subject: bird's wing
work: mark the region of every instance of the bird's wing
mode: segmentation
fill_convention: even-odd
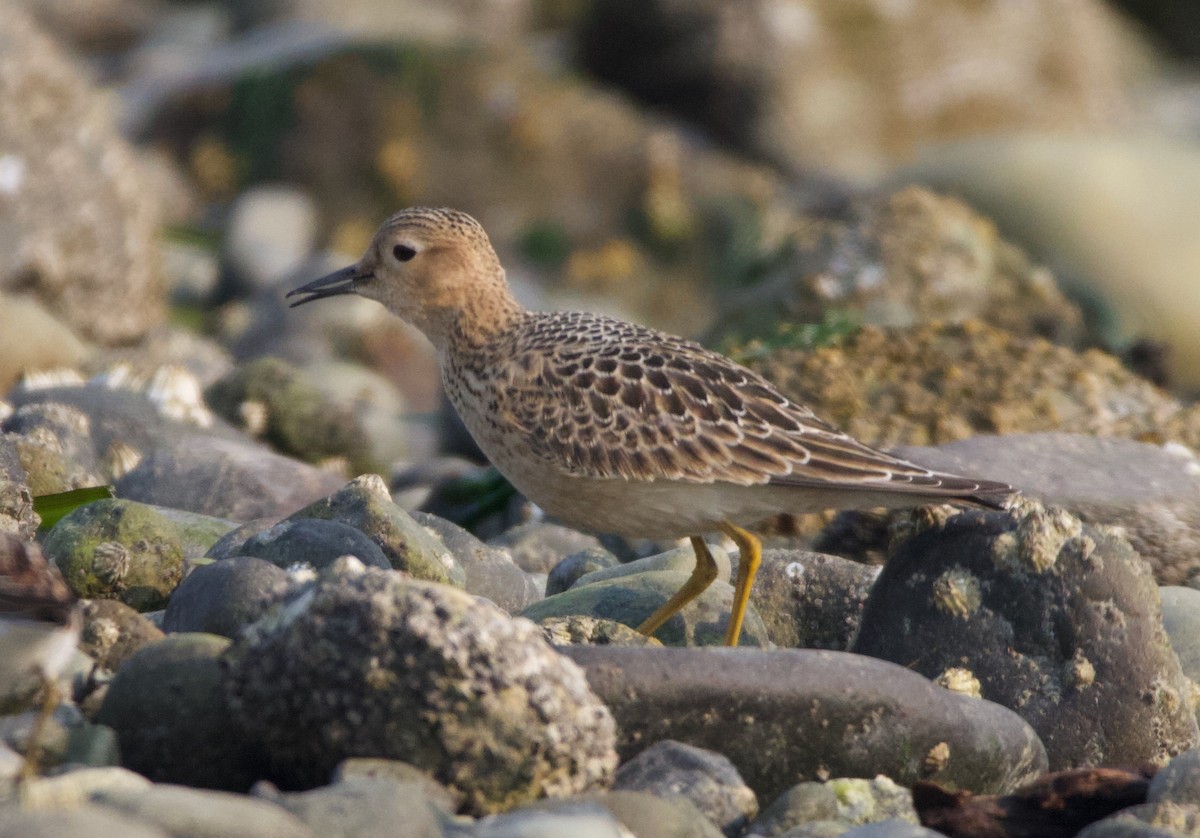
[[[1012,491],[1005,485],[935,472],[866,446],[819,419],[807,408],[788,399],[760,375],[698,344],[638,326],[593,315],[544,315],[543,339],[533,338],[504,359],[505,397],[500,405],[506,419],[523,428],[535,453],[571,474],[642,481],[667,480],[702,483],[765,484],[906,492],[951,497]]]

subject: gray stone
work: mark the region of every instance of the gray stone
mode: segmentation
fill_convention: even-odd
[[[1200,835],[1200,807],[1192,804],[1182,804],[1164,801],[1128,807],[1109,817],[1096,822],[1076,834],[1085,838],[1193,838]]]
[[[904,667],[857,655],[816,650],[686,649],[623,648],[614,646],[560,647],[561,652],[584,667],[591,685],[611,709],[618,724],[618,752],[627,759],[651,743],[669,738],[725,754],[760,799],[771,799],[799,781],[826,776],[889,776],[902,786],[924,779],[985,794],[1009,791],[1046,770],[1045,751],[1031,728],[1011,711],[990,702],[964,697],[937,687]]]
[[[214,411],[235,426],[244,427],[252,436],[265,440],[282,453],[317,464],[335,457],[345,460],[351,474],[380,468],[367,454],[365,438],[353,409],[346,403],[335,402],[310,380],[306,372],[278,358],[265,356],[241,365],[206,389],[205,396]]]
[[[564,558],[549,571],[545,593],[548,597],[568,590],[580,578],[595,571],[616,566],[618,562],[617,557],[604,548],[587,548]]]
[[[405,571],[418,579],[462,586],[465,580],[465,572],[445,545],[394,503],[381,478],[376,475],[363,475],[351,481],[329,496],[311,503],[286,519],[294,521],[310,518],[339,521],[361,530],[381,549],[394,569]]]
[[[100,465],[96,456],[90,430],[90,420],[84,413],[69,405],[47,402],[18,407],[3,423],[2,428],[14,448],[32,493],[36,496],[54,494],[84,487],[101,485],[107,481],[100,476]]]
[[[308,518],[284,521],[265,531],[254,535],[247,539],[238,552],[245,556],[260,558],[284,569],[297,565],[319,570],[329,566],[340,556],[353,555],[367,566],[385,568],[392,567],[383,551],[360,530],[339,521]]]
[[[577,584],[568,591],[542,600],[526,608],[521,615],[536,622],[573,615],[582,615],[616,621],[636,628],[683,586],[690,574],[682,571],[649,571],[588,584]],[[654,636],[667,645],[715,645],[723,643],[733,596],[733,587],[726,582],[717,581],[658,629]],[[765,629],[752,603],[749,607],[739,643],[744,646],[761,646],[767,642]]]
[[[572,587],[579,587],[623,577],[628,577],[647,572],[664,571],[671,571],[690,574],[696,565],[695,551],[689,544],[655,555],[599,569],[579,578]],[[719,545],[709,545],[709,550],[717,567],[716,580],[729,583],[732,564],[729,554]]]
[[[747,838],[773,838],[790,833],[793,828],[812,822],[836,822],[842,832],[848,827],[844,821],[838,820],[840,813],[837,796],[831,786],[822,782],[808,781],[792,786],[781,793],[765,808],[746,833]]]
[[[631,832],[639,838],[719,838],[722,834],[688,798],[676,796],[665,798],[638,791],[615,790],[606,793],[583,795],[576,799],[595,801],[607,809]]]
[[[311,197],[301,189],[283,184],[262,184],[245,190],[238,195],[231,208],[224,240],[224,258],[231,275],[231,281],[244,291],[275,288],[280,281],[300,268],[310,256],[316,243],[317,223],[317,209]]]
[[[54,313],[85,338],[104,344],[133,343],[166,316],[166,296],[157,243],[162,223],[159,202],[149,190],[135,154],[117,132],[112,116],[112,102],[89,84],[81,71],[62,50],[39,30],[21,4],[4,3],[4,37],[0,42],[0,147],[3,153],[4,188],[0,192],[0,287],[27,286]]]
[[[273,803],[233,793],[165,784],[159,784],[145,790],[114,790],[98,792],[91,799],[98,804],[163,829],[173,835],[184,835],[196,838],[315,838],[316,833],[293,815]]]
[[[181,582],[172,595],[163,618],[163,629],[169,632],[204,632],[233,638],[245,627],[263,615],[270,606],[280,598],[289,586],[288,573],[277,566],[261,559],[249,557],[234,557],[198,566]]]
[[[435,780],[429,773],[411,764],[400,760],[372,758],[350,758],[340,763],[333,775],[333,783],[352,782],[360,780],[381,779],[400,784],[420,784],[424,797],[444,812],[455,812],[460,808],[463,799],[461,793],[456,793]]]
[[[349,756],[400,758],[431,772],[438,781],[466,795],[466,809],[478,813],[506,809],[537,797],[571,794],[608,781],[616,763],[611,714],[589,691],[582,672],[551,650],[531,623],[511,619],[490,603],[444,585],[425,583],[343,558],[312,587],[283,604],[245,632],[227,656],[226,686],[236,718],[271,757],[272,777],[285,788],[307,788],[327,782],[336,765]]]
[[[426,796],[422,786],[414,782],[400,782],[387,778],[355,778],[303,792],[281,794],[273,800],[309,827],[314,834],[326,838],[392,838],[400,832],[412,838],[442,838],[446,834],[442,827],[450,820],[450,815]]]
[[[122,667],[110,685],[95,720],[117,731],[123,765],[155,781],[243,792],[259,774],[253,747],[233,724],[224,692],[220,659],[230,643],[226,638],[205,634],[175,634],[138,652]]]
[[[24,540],[32,539],[39,525],[39,519],[33,508],[33,495],[29,487],[27,477],[21,464],[13,442],[0,433],[0,532],[14,534]]]
[[[0,807],[0,838],[117,838],[172,838],[172,834],[165,830],[123,815],[99,805],[81,805],[71,809],[22,809],[15,806]]]
[[[540,590],[532,576],[517,566],[506,550],[488,545],[464,529],[451,522],[428,513],[412,512],[412,517],[416,522],[435,534],[455,558],[465,573],[465,590],[469,593],[487,598],[509,613],[514,614],[542,598]]]
[[[628,838],[631,834],[609,809],[595,802],[576,800],[565,800],[519,808],[504,814],[489,816],[476,822],[472,838],[561,838],[568,835],[574,838]]]
[[[1190,587],[1162,586],[1159,590],[1163,625],[1171,645],[1177,656],[1183,673],[1194,681],[1200,683],[1200,591]]]
[[[547,640],[553,645],[616,645],[640,647],[649,645],[656,646],[664,645],[657,638],[649,637],[626,625],[612,620],[597,618],[585,615],[568,615],[560,617],[551,617],[540,620],[539,624]]]
[[[597,548],[601,545],[596,537],[559,525],[540,522],[533,522],[516,527],[490,540],[490,545],[507,549],[518,566],[530,573],[547,573],[566,556],[588,548]]]
[[[1086,523],[1120,527],[1139,556],[1149,562],[1160,585],[1180,585],[1200,570],[1200,461],[1188,449],[1178,445],[1159,446],[1123,438],[1061,433],[1032,433],[976,437],[932,448],[902,448],[898,453],[930,467],[970,474],[984,474],[993,479],[1008,482],[1026,494],[1068,510]]]
[[[98,599],[82,602],[83,624],[79,647],[101,667],[110,671],[116,671],[133,655],[142,648],[163,638],[163,631],[136,610],[116,600]]]
[[[865,601],[881,568],[872,566],[834,556],[806,551],[769,549],[763,551],[762,565],[757,576],[752,597],[770,640],[780,647],[846,650],[858,630]]]
[[[739,835],[758,812],[758,801],[753,791],[747,787],[731,762],[721,754],[669,740],[663,740],[655,743],[619,767],[613,785],[614,790],[642,791],[661,797],[681,796],[689,800],[716,826],[729,838]]]
[[[1084,525],[1068,513],[1025,500],[1006,512],[912,512],[907,538],[899,538],[868,600],[854,651],[901,663],[932,679],[965,669],[981,686],[982,696],[1018,711],[1041,735],[1053,770],[1085,765],[1159,763],[1197,743],[1198,733],[1190,696],[1192,691],[1167,640],[1159,614],[1158,592],[1147,564],[1112,530]]]
[[[943,834],[913,823],[897,819],[888,819],[851,828],[842,834],[843,838],[940,838]]]
[[[237,521],[287,513],[336,489],[343,481],[335,475],[274,453],[259,445],[196,434],[184,440],[173,441],[148,453],[135,468],[117,481],[116,490],[119,497],[144,501]]]
[[[0,294],[0,394],[4,394],[26,373],[76,367],[88,356],[88,351],[73,331],[60,320],[46,310],[42,303],[32,296]]]
[[[204,557],[219,560],[231,558],[241,555],[240,551],[242,546],[250,537],[269,530],[282,520],[282,516],[277,515],[256,518],[235,527],[212,544],[206,552]]]
[[[1167,802],[1195,805],[1200,805],[1200,750],[1191,749],[1175,757],[1152,778],[1147,793],[1147,803]]]
[[[96,501],[76,509],[61,519],[46,537],[43,548],[59,567],[68,585],[77,596],[88,598],[115,598],[140,611],[157,609],[163,606],[183,575],[184,561],[182,537],[175,524],[154,507],[128,500],[114,498]]]

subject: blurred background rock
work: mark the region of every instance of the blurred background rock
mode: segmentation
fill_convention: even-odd
[[[312,390],[305,411],[330,399],[347,411],[362,445],[279,443],[290,399],[239,397],[218,411],[224,419],[286,452],[332,468],[386,470],[446,452],[473,454],[444,413],[434,360],[424,340],[365,300],[287,312],[282,291],[359,255],[380,220],[406,204],[454,205],[476,215],[490,232],[519,296],[531,306],[595,309],[688,335],[734,354],[819,405],[798,371],[839,382],[821,406],[863,438],[883,444],[936,443],[986,431],[1077,430],[1196,445],[1189,404],[1200,386],[1200,84],[1194,8],[1181,0],[1060,0],[1050,3],[884,0],[261,0],[246,3],[154,0],[0,0],[0,395],[28,374],[70,366],[86,378],[121,364],[148,379],[162,364],[187,368],[200,390],[241,393],[242,364],[279,355]],[[1048,380],[1079,383],[1083,375],[1104,383],[1102,395],[1067,388],[1059,405],[1043,405]],[[963,403],[935,412],[916,393],[961,393]],[[1096,403],[1114,418],[1085,419]],[[872,363],[841,361],[867,350]],[[986,392],[987,412],[969,406]]]

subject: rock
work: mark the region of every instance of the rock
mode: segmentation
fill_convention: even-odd
[[[1151,565],[1160,584],[1179,585],[1200,571],[1200,460],[1180,444],[1154,445],[1127,439],[1063,433],[1040,433],[977,437],[933,448],[901,448],[897,453],[929,467],[981,475],[1010,483],[1027,495],[1064,508],[1086,523],[1119,527],[1141,557]]]
[[[127,500],[103,499],[78,508],[61,519],[46,537],[43,548],[62,571],[68,585],[79,598],[115,598],[140,611],[154,610],[163,606],[183,575],[184,558],[182,542],[177,527],[153,507]]]
[[[99,805],[88,804],[69,809],[24,809],[14,806],[0,807],[0,837],[5,838],[67,838],[75,836],[88,836],[92,838],[171,838],[170,832],[122,815]]]
[[[632,834],[610,810],[595,802],[576,800],[564,800],[532,805],[516,809],[504,814],[489,816],[476,822],[474,838],[511,838],[516,835],[525,838],[557,838],[568,835],[578,838],[628,838]]]
[[[285,184],[261,184],[240,192],[231,208],[224,239],[224,260],[229,274],[230,294],[276,289],[280,281],[291,275],[305,263],[315,247],[318,228],[318,209],[310,196],[301,189]]]
[[[233,720],[224,694],[220,658],[230,644],[226,638],[197,633],[174,635],[140,650],[116,673],[95,721],[110,726],[117,732],[123,765],[158,782],[244,792],[261,772],[257,753]]]
[[[638,626],[682,587],[689,577],[690,572],[666,570],[651,571],[613,577],[589,584],[576,583],[570,590],[542,600],[526,608],[520,615],[536,622],[575,615],[611,620],[633,627]],[[654,633],[665,645],[722,645],[733,599],[733,585],[717,580]],[[752,602],[748,607],[739,645],[760,646],[767,642],[766,632]],[[623,566],[596,572],[600,574],[629,567]]]
[[[197,435],[188,439],[169,443],[148,453],[136,467],[117,482],[116,491],[119,497],[157,503],[179,509],[240,521],[271,515],[285,514],[336,489],[343,481],[335,475],[271,452],[264,447],[248,443]]]
[[[1150,780],[1146,801],[1150,803],[1168,802],[1181,804],[1200,805],[1200,750],[1193,749],[1184,752],[1175,757]]]
[[[664,645],[657,638],[644,635],[629,626],[612,620],[600,619],[583,615],[569,615],[561,617],[552,617],[541,620],[539,624],[547,640],[553,645],[585,645],[658,646]]]
[[[332,404],[349,406],[353,411],[367,462],[375,464],[375,469],[391,469],[399,461],[423,461],[437,456],[436,440],[427,418],[421,414],[392,379],[359,363],[334,360],[309,362],[304,367],[306,378],[317,386]]]
[[[583,795],[576,799],[596,802],[608,810],[631,832],[636,836],[648,838],[719,838],[722,834],[688,798],[677,796],[664,798],[644,792],[625,790],[615,790],[607,793]]]
[[[50,777],[37,777],[23,791],[23,801],[30,809],[73,809],[87,803],[93,795],[101,791],[142,790],[152,787],[150,781],[130,770],[118,767],[98,768],[73,768]]]
[[[1076,834],[1081,838],[1179,838],[1200,834],[1200,806],[1162,802],[1143,804],[1129,807],[1114,815],[1091,825]]]
[[[571,794],[607,782],[616,763],[610,714],[590,692],[579,670],[553,652],[530,623],[512,620],[489,603],[449,587],[416,581],[348,559],[338,563],[321,581],[248,629],[228,655],[226,687],[237,719],[270,756],[273,777],[286,788],[307,788],[327,782],[337,762],[354,755],[404,759],[432,773],[438,781],[466,795],[466,809],[478,813],[502,810],[539,797]]]
[[[1200,450],[1200,409],[1185,406],[1124,366],[1119,359],[1093,349],[1081,353],[1038,338],[1020,338],[973,320],[962,324],[924,324],[908,328],[865,326],[833,344],[818,349],[782,348],[741,359],[774,382],[786,396],[811,407],[819,416],[864,442],[888,448],[904,445],[936,445],[979,435],[1058,431],[1096,436],[1178,441]]]
[[[243,427],[254,437],[263,439],[281,452],[314,463],[337,459],[344,460],[350,473],[361,473],[377,467],[368,456],[364,433],[352,408],[346,403],[333,401],[301,370],[280,359],[267,357],[254,360],[238,367],[205,390],[205,396],[213,410],[235,426]]]
[[[556,564],[549,572],[546,589],[546,596],[552,596],[565,591],[574,585],[576,581],[585,575],[606,568],[614,567],[619,563],[617,558],[606,549],[593,547],[569,555]]]
[[[5,36],[0,48],[0,144],[4,185],[0,194],[0,287],[26,286],[57,316],[83,337],[105,344],[134,342],[165,318],[165,291],[157,245],[162,213],[154,196],[144,188],[144,178],[132,150],[114,128],[109,99],[96,91],[56,44],[39,30],[19,3],[4,2]]]
[[[782,647],[846,650],[861,621],[863,605],[881,569],[834,556],[799,550],[765,549],[752,597],[771,642]]]
[[[448,521],[423,512],[412,512],[413,520],[437,536],[454,557],[457,564],[462,567],[465,575],[464,589],[469,593],[487,598],[509,613],[514,615],[543,597],[532,576],[519,568],[506,550],[487,545],[467,531]]]
[[[1081,309],[1062,294],[1049,270],[1032,263],[1020,249],[999,235],[995,224],[960,201],[916,186],[882,194],[870,194],[833,213],[806,217],[784,241],[762,277],[756,277],[752,293],[732,294],[710,334],[728,343],[756,339],[766,346],[778,345],[791,337],[801,343],[814,324],[827,324],[836,335],[838,321],[896,327],[933,322],[959,323],[974,319],[1019,336],[1042,336],[1063,345],[1079,346],[1084,342],[1085,326]]]
[[[113,790],[96,793],[92,800],[103,806],[161,828],[173,835],[221,836],[226,838],[306,838],[317,835],[293,815],[273,803],[233,793],[163,784],[142,790]]]
[[[966,668],[980,684],[983,697],[1017,710],[1041,735],[1053,770],[1081,765],[1159,763],[1197,743],[1198,734],[1189,685],[1162,629],[1157,590],[1148,567],[1115,531],[1082,524],[1067,512],[1026,500],[1004,512],[962,512],[947,515],[945,507],[913,512],[905,539],[901,534],[869,598],[853,651],[899,662],[933,679],[953,668]]]
[[[304,823],[314,834],[326,838],[352,838],[395,835],[402,824],[403,834],[412,838],[443,838],[449,831],[450,813],[440,809],[436,802],[428,798],[420,784],[381,778],[357,778],[302,792],[280,794],[274,801]]]
[[[913,823],[898,819],[890,819],[859,826],[848,830],[842,834],[843,838],[941,838],[942,834]]]
[[[444,812],[455,812],[461,807],[462,796],[452,791],[436,781],[426,772],[409,763],[398,760],[369,758],[350,758],[340,763],[333,775],[333,783],[352,782],[361,780],[382,779],[401,785],[417,784],[421,787],[424,797]]]
[[[20,406],[0,426],[14,446],[34,496],[59,493],[79,488],[101,485],[106,481],[99,476],[101,469],[91,435],[89,416],[73,407],[55,402]]]
[[[1078,0],[1055,7],[1052,14],[926,1],[891,13],[865,8],[862,15],[846,13],[844,7],[792,0],[743,3],[735,10],[720,2],[610,0],[594,4],[579,33],[580,60],[593,75],[649,103],[696,121],[733,146],[795,172],[828,170],[863,181],[879,176],[923,146],[959,136],[1038,130],[1091,132],[1115,123],[1131,99],[1130,45],[1117,18],[1102,4]],[[967,77],[960,70],[969,59],[973,68]]]
[[[47,311],[37,298],[0,293],[0,394],[5,393],[26,373],[76,367],[88,356],[88,349],[68,326]]]
[[[249,537],[238,550],[241,555],[263,559],[283,569],[298,565],[320,570],[330,565],[340,556],[353,555],[367,566],[386,568],[392,567],[383,552],[364,532],[338,521],[308,518],[284,521],[265,531]]]
[[[381,549],[393,568],[404,571],[419,579],[463,586],[465,572],[448,549],[410,516],[394,504],[381,478],[376,475],[363,475],[346,484],[331,495],[311,503],[289,517],[287,521],[296,521],[310,518],[339,521],[361,530]]]
[[[396,488],[406,504],[414,500],[412,480],[423,480],[422,496],[417,506],[419,510],[453,522],[485,540],[497,537],[529,521],[534,514],[533,507],[498,470],[491,466],[472,466],[468,469],[462,467],[460,457],[452,456],[430,465],[427,469],[415,468],[407,469],[397,476]],[[453,414],[453,409],[447,405],[440,410],[442,415]],[[443,433],[439,437],[439,445],[446,446]],[[462,433],[475,446],[464,426]]]
[[[579,578],[573,587],[580,587],[619,578],[632,577],[644,573],[666,571],[687,574],[692,572],[696,563],[695,551],[690,544],[663,553],[602,568]],[[717,576],[715,581],[729,583],[732,563],[729,555],[721,546],[714,544],[708,546],[717,568]]]
[[[33,510],[33,495],[31,491],[17,451],[11,440],[0,434],[0,532],[13,534],[25,540],[32,539],[41,521]]]
[[[507,549],[518,566],[530,573],[548,573],[566,556],[581,550],[600,547],[599,541],[594,537],[566,527],[544,523],[530,523],[516,527],[489,541],[490,545]]]
[[[283,595],[290,583],[286,571],[265,560],[249,557],[235,557],[197,566],[181,583],[172,594],[163,619],[163,629],[168,632],[202,632],[233,638],[245,627],[263,615],[271,605]]]
[[[229,559],[239,556],[242,545],[251,537],[271,529],[282,520],[282,516],[276,515],[253,519],[234,528],[228,532],[210,546],[204,557],[219,560]]]
[[[1200,155],[1190,142],[1155,131],[1121,131],[1110,135],[1079,137],[1040,134],[968,138],[931,149],[917,158],[916,164],[893,175],[893,182],[913,182],[952,191],[970,201],[1036,257],[1052,259],[1063,274],[1072,277],[1085,295],[1102,301],[1108,329],[1102,336],[1111,344],[1124,345],[1137,336],[1170,347],[1159,370],[1174,387],[1190,392],[1200,387],[1200,344],[1192,327],[1200,313],[1200,287],[1183,279],[1196,271],[1200,256],[1189,237],[1187,219],[1200,209]],[[1138,211],[1139,206],[1152,207],[1148,214]]]
[[[689,800],[719,829],[730,838],[740,835],[758,811],[758,802],[752,790],[746,786],[733,764],[722,754],[668,740],[660,740],[620,766],[615,777],[613,788],[619,791],[640,791],[666,798],[679,796]]]
[[[751,825],[746,834],[747,838],[773,838],[790,833],[800,826],[816,822],[836,823],[843,832],[848,824],[838,819],[840,812],[838,798],[832,786],[824,782],[806,781],[793,786],[780,793]]]
[[[559,648],[562,653],[585,668],[590,684],[612,710],[618,726],[618,751],[626,760],[653,742],[668,738],[725,754],[760,799],[771,799],[800,780],[831,776],[888,776],[905,786],[925,776],[943,784],[979,790],[1009,790],[1046,769],[1044,750],[1031,728],[1012,712],[992,703],[956,695],[901,667],[857,655],[814,650],[668,649],[583,646]]]
[[[1163,625],[1171,645],[1177,656],[1183,673],[1194,682],[1200,683],[1200,598],[1200,592],[1193,588],[1166,586],[1159,588]],[[1195,802],[1200,803],[1200,797]]]
[[[119,601],[107,599],[94,599],[82,603],[83,627],[79,644],[80,650],[93,658],[100,667],[115,672],[131,657],[143,647],[161,640],[164,632],[135,610]]]

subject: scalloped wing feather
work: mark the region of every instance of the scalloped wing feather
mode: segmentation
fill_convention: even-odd
[[[693,342],[635,325],[583,312],[532,314],[535,327],[523,331],[523,342],[501,361],[504,396],[500,408],[507,420],[523,428],[538,456],[573,475],[645,481],[717,482],[892,491],[942,497],[959,497],[991,504],[987,497],[1013,491],[1003,484],[935,472],[868,447],[817,418],[808,408],[790,401],[761,376]]]

